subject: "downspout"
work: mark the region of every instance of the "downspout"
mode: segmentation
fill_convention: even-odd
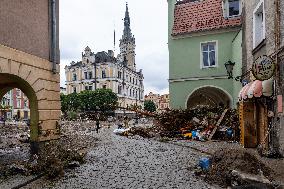
[[[56,66],[57,50],[57,29],[56,24],[57,26],[56,8],[56,0],[49,0],[50,4],[51,22],[51,54],[52,70],[53,74],[56,74],[57,72]]]

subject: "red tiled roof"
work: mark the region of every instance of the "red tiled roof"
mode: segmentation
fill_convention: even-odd
[[[190,2],[178,5],[175,6],[174,17],[174,23],[172,31],[172,35],[186,34],[188,33],[200,31],[217,29],[230,27],[241,26],[241,17],[228,18],[224,18],[223,13],[222,4],[222,0],[205,0],[200,2]]]

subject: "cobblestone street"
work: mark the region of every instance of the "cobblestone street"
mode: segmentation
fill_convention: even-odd
[[[62,179],[54,182],[46,182],[42,179],[35,182],[24,188],[126,188],[177,188],[219,188],[214,186],[209,185],[203,181],[196,178],[190,169],[197,163],[199,158],[202,154],[193,150],[172,144],[164,143],[153,140],[138,138],[129,138],[112,134],[113,128],[102,128],[98,136],[100,140],[95,148],[90,151],[87,156],[87,163],[66,173]],[[97,135],[96,133],[92,132],[93,134]]]

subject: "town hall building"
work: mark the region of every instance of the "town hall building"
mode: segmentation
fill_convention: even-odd
[[[66,81],[66,89],[67,94],[74,93],[79,93],[85,90],[95,90],[101,88],[111,89],[119,97],[118,106],[125,108],[138,105],[142,107],[144,99],[144,90],[142,68],[138,71],[136,70],[135,53],[135,39],[130,27],[130,18],[127,3],[124,21],[124,28],[122,37],[119,44],[120,52],[116,58],[112,50],[104,51],[95,53],[87,46],[82,53],[82,60],[77,62],[72,61],[70,65],[65,67]]]

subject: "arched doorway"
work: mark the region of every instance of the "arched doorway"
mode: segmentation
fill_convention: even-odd
[[[35,92],[28,82],[24,80],[17,76],[10,74],[1,73],[0,76],[0,98],[1,100],[6,93],[14,88],[18,88],[19,89],[26,95],[29,100],[30,114],[30,134],[31,148],[33,152],[34,146],[38,141],[38,133],[39,127],[38,129],[39,121],[39,117],[38,108],[37,97]]]
[[[232,99],[230,95],[222,89],[212,86],[205,86],[194,90],[189,96],[188,100],[187,101],[187,108],[192,109],[192,108],[208,106],[211,107],[221,106],[226,107],[231,107],[232,103]]]

